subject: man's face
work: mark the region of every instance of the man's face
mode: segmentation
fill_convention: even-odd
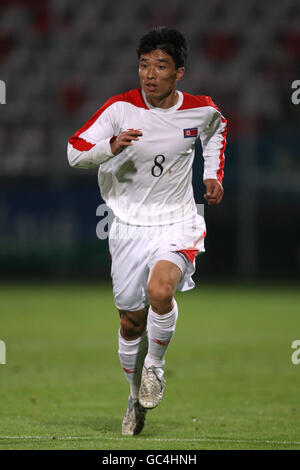
[[[147,54],[143,54],[140,56],[139,67],[139,76],[142,90],[145,92],[146,97],[149,102],[158,101],[162,100],[176,90],[176,82],[182,78],[184,71],[184,67],[176,68],[173,58],[168,54],[160,49],[156,49]]]

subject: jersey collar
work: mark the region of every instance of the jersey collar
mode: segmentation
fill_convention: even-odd
[[[171,113],[175,111],[180,108],[183,102],[183,94],[181,91],[177,90],[176,90],[179,96],[177,103],[173,106],[169,108],[164,109],[162,108],[152,106],[148,101],[147,102],[146,96],[143,90],[141,90],[142,96],[145,103],[150,110],[155,113],[162,114]]]

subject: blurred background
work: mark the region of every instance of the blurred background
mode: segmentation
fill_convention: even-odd
[[[150,1],[92,0],[0,0],[0,79],[6,83],[6,104],[0,104],[0,274],[3,279],[109,279],[110,261],[106,240],[98,240],[95,228],[99,220],[95,210],[102,202],[97,183],[97,170],[82,170],[69,168],[66,152],[67,141],[107,99],[114,95],[139,86],[136,48],[139,38],[155,26],[166,25],[179,29],[187,38],[190,50],[185,76],[178,88],[189,93],[210,95],[228,121],[228,133],[224,182],[225,196],[219,207],[204,207],[207,226],[206,254],[199,259],[196,279],[278,279],[299,280],[300,272],[300,106],[292,102],[292,82],[300,78],[300,2],[296,0],[229,0]],[[193,182],[196,202],[203,203],[202,163],[201,147],[198,143],[195,161]]]

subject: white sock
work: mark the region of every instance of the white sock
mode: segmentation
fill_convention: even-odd
[[[169,344],[175,332],[175,328],[178,315],[178,310],[176,300],[173,298],[173,309],[166,314],[161,315],[154,312],[150,305],[149,309],[147,323],[147,329],[149,345],[148,348],[148,353],[145,359],[145,366],[148,367],[152,365],[159,367],[163,367],[165,362],[164,357]]]
[[[121,365],[124,372],[126,378],[130,385],[130,393],[133,398],[138,398],[138,394],[141,380],[141,376],[144,360],[147,353],[148,341],[146,332],[144,332],[142,336],[134,340],[129,341],[124,339],[121,335],[119,329],[119,347],[118,351]]]

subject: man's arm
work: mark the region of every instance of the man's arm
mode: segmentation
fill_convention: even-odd
[[[206,188],[206,192],[203,197],[207,200],[209,205],[217,204],[221,202],[224,192],[222,184],[224,174],[223,171],[225,160],[224,152],[226,146],[227,120],[222,115],[218,109],[212,108],[213,110],[212,118],[206,130],[202,133],[201,138],[204,162],[204,173],[203,178]]]
[[[88,120],[86,124],[79,129],[68,141],[67,153],[69,162],[72,167],[87,168],[95,167],[114,157],[111,147],[110,142],[115,131],[115,127],[113,121],[113,116],[110,108],[106,108],[103,106]]]
[[[114,135],[118,130],[118,125],[115,124],[114,111],[111,107],[106,107],[105,105],[93,115],[85,125],[81,128],[69,139],[68,146],[68,159],[71,166],[82,168],[90,168],[98,166],[122,152],[127,146],[131,146],[133,141],[139,140],[143,133],[138,130],[132,129],[122,132],[118,136]]]

